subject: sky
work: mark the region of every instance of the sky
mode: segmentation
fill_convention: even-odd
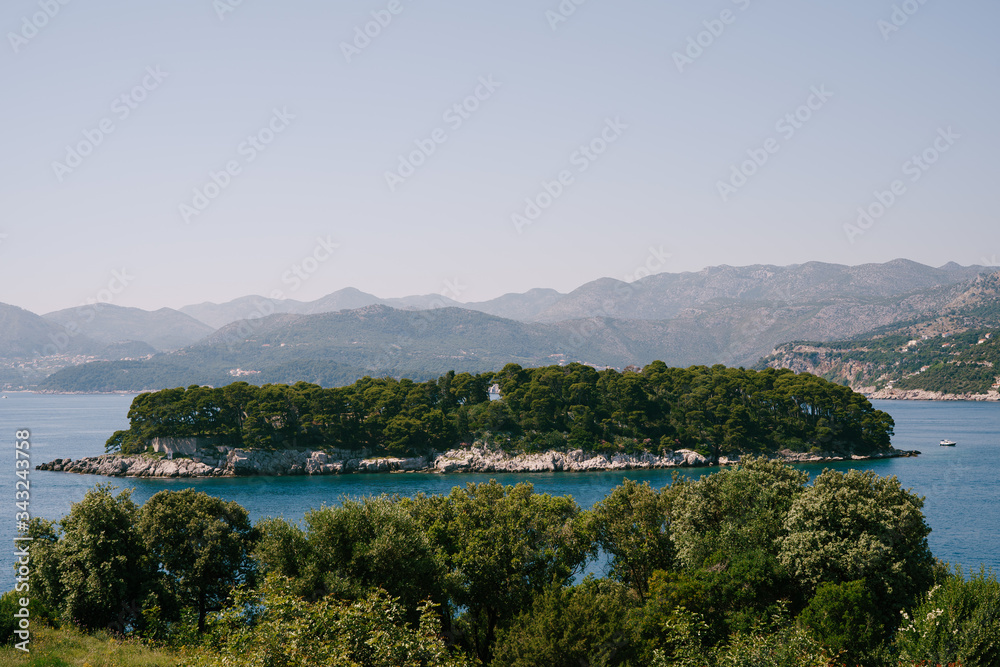
[[[466,303],[543,286],[566,292],[600,276],[631,280],[651,272],[697,271],[712,265],[787,264],[820,261],[854,265],[903,257],[927,264],[997,264],[1000,245],[996,200],[1000,132],[996,118],[1000,92],[999,4],[985,0],[846,0],[818,3],[784,0],[721,0],[663,3],[637,0],[510,0],[504,2],[393,0],[346,2],[237,0],[4,0],[0,13],[0,301],[41,313],[97,301],[153,309],[261,294],[307,301],[348,286],[387,298],[434,292]]]

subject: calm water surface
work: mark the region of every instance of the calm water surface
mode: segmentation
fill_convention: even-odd
[[[925,497],[924,513],[932,530],[929,540],[934,555],[946,561],[977,568],[981,563],[1000,571],[1000,511],[1000,405],[993,403],[875,401],[876,406],[892,415],[896,423],[895,447],[922,451],[918,458],[797,466],[815,476],[825,467],[871,469],[882,475],[896,475],[904,486]],[[496,479],[505,485],[530,480],[538,491],[558,495],[572,495],[583,508],[588,508],[626,477],[659,487],[669,483],[671,471],[633,471],[626,473],[557,473],[470,475],[395,474],[227,479],[124,479],[40,471],[31,469],[31,516],[59,519],[97,483],[108,482],[120,488],[134,488],[133,498],[140,504],[159,490],[193,488],[244,505],[254,520],[278,516],[298,522],[309,509],[336,504],[341,497],[386,493],[403,495],[447,493],[453,486]],[[111,395],[44,395],[15,392],[0,400],[0,438],[6,450],[7,472],[1,475],[0,494],[0,540],[9,545],[14,535],[14,431],[27,427],[32,433],[31,466],[57,458],[79,458],[103,453],[104,442],[113,431],[128,428],[126,415],[133,396]],[[0,587],[9,588],[7,569],[0,558]],[[713,469],[685,470],[687,476],[699,477]],[[942,438],[958,441],[957,447],[939,447]]]

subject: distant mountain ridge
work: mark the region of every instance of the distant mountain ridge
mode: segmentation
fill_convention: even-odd
[[[0,358],[30,358],[60,354],[94,354],[104,346],[84,335],[76,334],[31,312],[15,306],[0,303]]]
[[[602,278],[587,283],[567,294],[550,289],[536,288],[523,293],[509,293],[488,301],[461,303],[442,295],[420,295],[386,299],[352,288],[344,288],[314,301],[275,300],[260,296],[242,297],[222,304],[206,303],[183,307],[179,310],[215,328],[240,320],[278,313],[315,314],[360,308],[377,304],[403,309],[427,309],[445,307],[458,307],[525,322],[553,322],[592,317],[607,317],[630,320],[668,320],[740,303],[800,304],[843,299],[877,300],[970,280],[987,269],[980,266],[963,267],[952,262],[936,269],[902,258],[885,263],[849,266],[816,262],[788,266],[754,265],[745,267],[717,266],[694,272],[654,274],[630,283],[610,278]]]
[[[213,332],[214,328],[188,315],[169,308],[164,308],[154,311],[123,307],[111,304],[100,303],[61,310],[43,315],[44,319],[79,332],[92,339],[107,344],[120,343],[126,341],[142,341],[158,351],[179,349],[202,339]]]
[[[447,370],[490,371],[512,361],[524,365],[578,362],[621,368],[660,359],[672,365],[718,364],[750,367],[783,343],[799,340],[843,340],[953,312],[968,314],[985,303],[974,292],[989,289],[976,282],[986,269],[948,264],[937,269],[905,260],[851,267],[817,262],[790,266],[711,267],[699,272],[653,275],[630,283],[609,278],[593,281],[567,294],[541,288],[466,305],[436,294],[385,300],[349,287],[311,302],[245,297],[223,304],[206,303],[154,312],[107,306],[84,329],[74,308],[40,317],[16,308],[31,334],[1,338],[7,349],[31,356],[24,338],[36,338],[35,351],[50,337],[72,340],[75,355],[43,364],[31,377],[44,377],[63,367],[93,360],[104,364],[68,368],[45,385],[48,389],[77,390],[155,388],[200,382],[214,384],[238,378],[258,382],[350,382],[361,374],[434,377]],[[73,337],[58,328],[57,321],[76,327]],[[150,353],[172,349],[177,351],[144,360]],[[0,357],[0,369],[17,367]]]

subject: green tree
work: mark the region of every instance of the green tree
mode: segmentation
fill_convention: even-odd
[[[804,491],[808,475],[782,463],[761,458],[744,458],[738,466],[705,476],[696,481],[679,487],[673,501],[671,531],[679,559],[686,567],[701,567],[712,557],[717,561],[754,551],[777,556],[777,540],[783,534],[785,517],[795,499]]]
[[[523,612],[498,636],[496,654],[492,664],[501,667],[577,667],[581,665],[600,667],[635,664],[636,653],[635,638],[628,619],[632,604],[627,590],[619,584],[605,580],[598,581],[588,577],[580,585],[567,587],[553,585],[535,599],[530,609]]]
[[[871,664],[885,636],[882,620],[876,614],[877,602],[862,579],[843,583],[824,582],[820,584],[815,594],[799,617],[799,623],[806,628],[814,639],[837,654],[842,654],[845,662],[850,665]]]
[[[467,484],[465,488],[455,487],[445,498],[419,498],[405,502],[405,507],[418,517],[445,558],[454,602],[467,610],[460,622],[481,660],[490,662],[497,631],[530,606],[532,599],[554,582],[565,586],[585,560],[589,545],[581,534],[580,509],[571,498],[534,493],[532,485],[526,483],[505,487],[492,480],[487,484]]]
[[[415,623],[419,619],[419,606],[428,599],[442,606],[447,620],[448,605],[444,589],[444,569],[443,564],[422,528],[398,501],[385,495],[357,501],[345,499],[340,507],[326,507],[308,512],[305,517],[306,531],[280,520],[265,521],[259,527],[263,534],[255,552],[266,570],[275,572],[293,581],[298,594],[314,600],[330,595],[344,599],[362,599],[372,588],[381,588],[399,601]]]
[[[235,603],[220,615],[213,628],[214,644],[219,648],[208,656],[208,664],[223,667],[238,665],[244,667],[469,667],[473,664],[467,657],[449,649],[442,638],[439,617],[429,602],[420,608],[419,622],[413,627],[406,622],[407,610],[395,599],[378,589],[373,589],[357,600],[340,600],[333,596],[324,597],[314,602],[307,602],[295,594],[295,584],[271,573],[260,590],[241,590],[236,596]]]
[[[138,516],[138,528],[149,554],[166,578],[168,590],[183,603],[192,605],[197,609],[199,633],[204,631],[207,612],[220,610],[233,587],[250,581],[255,566],[250,556],[256,537],[246,510],[235,502],[228,502],[191,489],[179,491],[160,491],[146,502]]]
[[[131,490],[123,490],[115,497],[112,485],[98,484],[87,492],[80,502],[72,504],[67,516],[55,523],[36,518],[31,521],[29,533],[34,539],[31,548],[32,564],[36,574],[32,579],[32,593],[65,622],[73,623],[85,629],[108,628],[122,633],[141,624],[142,603],[154,580],[155,572],[136,527],[139,509],[131,499]]]
[[[610,556],[608,575],[643,595],[647,592],[648,581],[654,571],[671,569],[674,565],[674,548],[669,529],[670,521],[667,498],[675,487],[666,487],[659,494],[646,483],[638,484],[631,480],[626,480],[623,484],[615,488],[586,514],[586,525],[594,545]]]
[[[932,581],[934,560],[927,543],[928,528],[921,511],[923,500],[901,487],[896,477],[880,477],[871,471],[850,470],[846,473],[826,469],[812,485],[796,498],[785,519],[785,532],[779,539],[781,562],[811,596],[822,582],[842,583],[863,579],[873,595],[887,631],[897,624],[900,610],[909,608]]]

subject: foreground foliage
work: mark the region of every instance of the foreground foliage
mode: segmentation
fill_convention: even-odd
[[[70,626],[56,629],[37,623],[32,625],[32,635],[29,654],[6,646],[0,649],[0,667],[175,667],[186,662],[187,652],[149,646],[144,642],[135,638],[123,641],[113,635],[103,631],[87,634]]]
[[[52,657],[33,662],[4,648],[2,664],[76,664],[81,650],[94,653],[88,664],[155,664],[283,666],[462,667],[468,665],[649,667],[890,667],[960,663],[965,666],[1000,665],[1000,586],[992,573],[948,572],[929,555],[921,501],[896,481],[869,473],[824,471],[810,486],[806,474],[772,460],[754,459],[691,482],[677,476],[662,490],[626,481],[587,511],[570,498],[535,493],[532,485],[468,484],[444,496],[380,497],[352,500],[310,512],[300,526],[273,518],[250,527],[244,508],[189,490],[159,492],[140,509],[128,494],[99,484],[58,523],[34,520],[32,597],[36,652]],[[606,577],[578,579],[585,565],[600,555]],[[148,651],[140,641],[155,641],[173,652]],[[10,593],[0,601],[2,610],[15,608]],[[45,629],[45,618],[64,625],[61,631]],[[88,637],[74,629],[114,633]],[[44,652],[57,645],[68,657]]]

